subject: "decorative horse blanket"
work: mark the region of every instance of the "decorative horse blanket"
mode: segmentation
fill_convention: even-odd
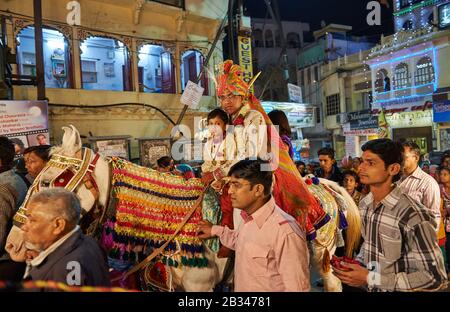
[[[109,256],[114,259],[135,261],[140,260],[139,256],[148,254],[161,246],[168,240],[181,224],[183,220],[203,192],[203,185],[199,179],[192,179],[186,180],[182,177],[170,174],[163,174],[151,169],[136,165],[130,162],[117,158],[112,158],[113,175],[112,182],[112,191],[116,201],[116,213],[113,229],[107,232],[113,242]],[[177,236],[173,239],[165,250],[162,261],[172,266],[180,266],[202,267],[207,266],[207,260],[204,256],[204,248],[202,242],[196,235],[196,226],[202,218],[201,207],[200,205]]]

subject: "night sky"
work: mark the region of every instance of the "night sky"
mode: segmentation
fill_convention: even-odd
[[[382,5],[382,26],[369,26],[366,21],[366,17],[369,12],[366,8],[367,3],[371,0],[278,0],[280,8],[282,19],[285,20],[307,22],[311,24],[311,30],[316,30],[320,28],[321,21],[323,20],[328,24],[332,23],[343,24],[353,26],[352,35],[361,36],[365,35],[374,38],[379,37],[382,33],[386,35],[392,34],[394,30],[392,11],[392,0],[388,0],[390,7],[389,9]],[[264,0],[244,0],[245,15],[253,17],[264,18],[267,13],[265,2]]]

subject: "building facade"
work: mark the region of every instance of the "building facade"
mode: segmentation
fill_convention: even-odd
[[[395,140],[414,140],[420,147],[423,154],[441,148],[442,143],[439,137],[440,125],[433,122],[433,103],[437,101],[444,101],[448,99],[449,77],[448,73],[449,63],[449,30],[439,26],[446,17],[442,13],[449,5],[449,1],[406,1],[400,0],[395,2],[394,20],[397,32],[391,36],[382,38],[380,44],[372,49],[366,62],[371,68],[373,95],[373,108],[375,112],[384,109],[386,113],[386,119],[389,126],[390,137]],[[443,130],[444,137],[448,130]]]
[[[298,56],[298,81],[302,89],[304,102],[313,105],[316,111],[316,127],[303,129],[303,137],[310,141],[310,160],[317,159],[317,151],[323,147],[333,147],[338,150],[337,157],[343,157],[345,142],[341,126],[342,122],[341,118],[346,111],[346,99],[353,96],[349,93],[346,97],[345,90],[345,83],[339,73],[341,66],[356,66],[349,64],[358,61],[361,52],[369,49],[375,44],[362,37],[356,37],[346,34],[353,28],[345,25],[330,24],[314,32],[315,41],[301,49]],[[351,54],[353,59],[348,59]],[[358,66],[362,66],[361,61]],[[352,103],[349,99],[347,102]]]
[[[180,97],[188,80],[195,80],[202,69],[203,63],[226,11],[226,4],[219,0],[197,1],[163,0],[159,1],[129,0],[88,0],[78,1],[80,7],[67,10],[68,1],[48,0],[42,1],[43,23],[43,46],[46,95],[48,99],[52,142],[58,142],[62,135],[60,129],[62,125],[74,124],[84,136],[92,132],[95,136],[130,135],[135,138],[150,137],[169,137],[173,124],[180,114],[183,106],[180,102]],[[36,76],[36,59],[33,8],[33,0],[13,0],[0,2],[0,13],[6,20],[7,43],[13,52],[17,63],[13,67],[13,73],[22,76]],[[194,128],[194,116],[217,105],[213,83],[207,76],[223,59],[221,51],[222,44],[219,40],[218,48],[214,51],[206,74],[200,83],[205,89],[199,110],[189,110],[183,121],[190,129]],[[32,86],[14,86],[13,100],[36,100],[36,88]],[[80,25],[67,24],[74,9],[79,11]],[[137,157],[137,142],[132,139],[132,156]]]
[[[280,57],[282,49],[282,44],[281,35],[277,25],[273,20],[269,19],[252,18],[251,22],[252,28],[253,54],[253,64],[255,74],[262,70],[262,74],[255,84],[255,94],[259,96],[262,100],[277,101],[287,101],[288,97],[286,85],[286,81],[284,77],[284,71]],[[296,65],[298,51],[304,46],[304,33],[310,31],[309,24],[300,22],[290,21],[281,21],[287,44],[287,51],[289,66],[289,71],[290,79],[293,84],[297,84]]]

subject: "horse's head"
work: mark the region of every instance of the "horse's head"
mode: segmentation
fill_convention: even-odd
[[[76,157],[77,153],[81,150],[82,146],[81,138],[79,132],[72,124],[67,127],[65,125],[62,129],[64,133],[61,145],[53,148],[51,154],[58,154],[69,157]]]
[[[102,156],[89,149],[82,149],[81,139],[78,130],[72,125],[69,127],[63,127],[64,133],[62,145],[53,148],[51,152],[51,158],[45,167],[38,176],[28,192],[27,199],[34,193],[46,188],[59,187],[63,187],[76,193],[79,197],[82,209],[82,224],[87,226],[100,219],[101,213],[105,211],[108,202],[111,179],[109,161]],[[15,261],[23,261],[24,251],[23,240],[20,229],[14,226],[8,237],[6,249]],[[26,200],[13,219],[20,224],[26,220],[25,214],[28,201]],[[92,209],[99,207],[103,209]],[[89,218],[85,218],[88,213]],[[87,219],[88,224],[84,223]]]

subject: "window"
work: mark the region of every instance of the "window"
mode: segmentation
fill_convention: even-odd
[[[300,78],[300,85],[303,86],[305,85],[304,72],[303,70],[300,70],[299,74]]]
[[[307,80],[307,84],[310,85],[312,81],[310,80],[312,79],[311,74],[311,68],[310,66],[307,70],[307,78],[306,76]]]
[[[96,62],[94,61],[83,60],[81,61],[82,75],[82,82],[85,83],[97,83],[97,77]]]
[[[403,30],[409,30],[413,28],[413,22],[410,20],[406,20],[408,21],[405,21],[402,27]]]
[[[379,92],[377,93],[388,91],[390,90],[390,82],[389,84],[389,88],[386,88],[385,81],[386,83],[386,79],[389,79],[387,70],[385,69],[380,69],[376,74],[375,88],[375,92]]]
[[[199,74],[203,68],[204,59],[203,55],[199,52],[195,50],[189,50],[184,52],[182,56],[181,71],[181,75],[182,91],[189,80],[194,81],[196,80]],[[202,77],[201,84],[202,87],[205,88],[204,95],[209,95],[208,85],[208,81],[207,72],[205,72]]]
[[[71,62],[71,56],[67,41],[63,34],[59,31],[43,27],[43,48],[45,80],[45,84],[47,88],[72,88],[72,74],[69,70],[69,65]],[[23,29],[17,36],[17,41],[19,44],[17,48],[17,59],[20,75],[36,76],[36,63],[35,40],[35,31],[34,27],[30,26]]]
[[[330,116],[338,114],[341,112],[340,107],[340,96],[339,94],[335,94],[326,97],[326,116]]]
[[[148,0],[146,1],[153,2],[157,2],[173,6],[174,6],[185,9],[184,8],[185,6],[184,3],[185,1],[183,0]]]
[[[434,13],[430,13],[432,14],[429,14],[428,19],[428,24],[432,26],[434,25]]]
[[[434,81],[434,69],[432,61],[430,57],[422,57],[418,62],[416,66],[415,83],[417,85],[422,85],[426,84],[431,83]]]
[[[299,34],[290,32],[292,33],[290,33],[287,34],[287,44],[288,48],[300,48],[301,44],[300,43],[300,38]]]
[[[405,63],[401,63],[396,66],[396,67],[394,71],[394,89],[399,90],[397,89],[402,89],[410,86],[410,83],[408,65]]]
[[[140,91],[148,93],[175,93],[175,88],[174,65],[172,61],[172,56],[169,52],[165,51],[162,46],[158,45],[144,44],[139,50],[138,76],[139,76]]]
[[[255,47],[264,47],[263,37],[262,30],[258,29],[256,29],[253,31],[253,35],[254,43]]]
[[[281,35],[279,30],[277,29],[275,32],[275,46],[277,47],[281,47]]]
[[[314,78],[313,82],[319,82],[319,68],[320,67],[316,66],[314,68]]]
[[[269,29],[268,28],[265,32],[265,46],[266,48],[270,48],[274,47],[273,34],[271,30]]]
[[[112,38],[100,37],[94,37],[92,36],[81,42],[81,65],[83,89],[92,90],[132,91],[131,74],[128,56],[128,48],[121,42]]]

